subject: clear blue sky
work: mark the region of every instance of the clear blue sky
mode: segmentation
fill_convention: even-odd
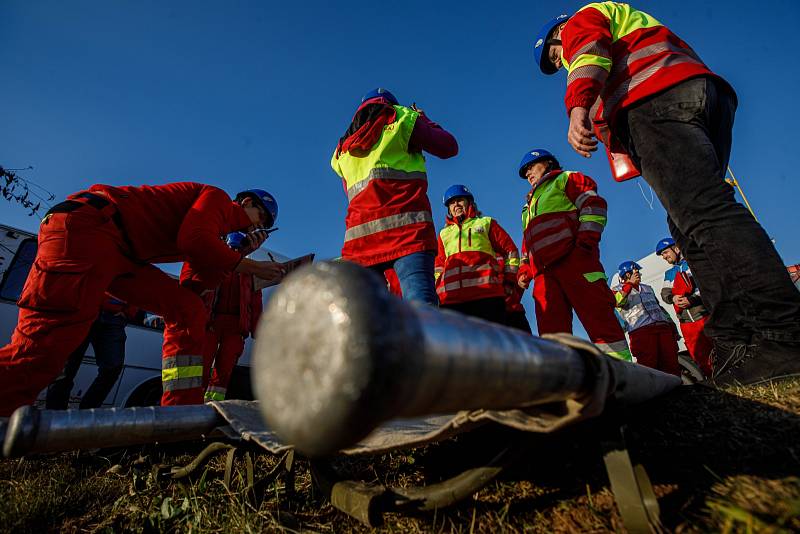
[[[534,146],[554,151],[566,168],[593,175],[609,205],[609,222],[602,241],[602,257],[609,274],[620,261],[650,254],[656,241],[667,234],[664,213],[657,200],[651,211],[636,182],[613,183],[603,154],[586,161],[571,150],[565,137],[567,123],[563,106],[564,72],[545,78],[534,68],[532,38],[546,19],[579,8],[583,2],[506,1],[366,2],[43,1],[5,0],[0,18],[0,117],[0,165],[12,168],[33,165],[36,169],[20,173],[53,191],[59,199],[92,183],[155,184],[187,179],[217,185],[230,192],[261,186],[276,195],[280,205],[279,228],[267,245],[293,257],[313,250],[320,258],[338,256],[342,240],[346,202],[340,181],[329,167],[329,157],[363,93],[379,85],[391,89],[403,104],[415,103],[458,138],[461,153],[446,162],[429,156],[429,191],[438,228],[443,224],[442,191],[453,183],[469,184],[485,214],[495,217],[520,244],[519,214],[528,185],[515,174],[520,155]],[[718,2],[646,0],[632,4],[656,17],[692,45],[709,66],[733,85],[739,96],[731,164],[753,206],[787,264],[800,262],[796,178],[798,64],[792,59],[800,45],[800,1]],[[37,223],[23,208],[0,201],[1,222],[35,231]]]

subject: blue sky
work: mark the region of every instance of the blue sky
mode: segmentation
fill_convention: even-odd
[[[542,23],[557,14],[577,10],[582,2],[327,2],[79,1],[73,2],[5,0],[0,21],[1,107],[0,164],[8,168],[35,166],[20,174],[50,189],[59,198],[94,183],[155,184],[187,179],[217,185],[232,193],[248,187],[264,187],[276,196],[280,204],[279,228],[267,245],[292,257],[312,251],[322,258],[340,254],[346,204],[340,181],[329,167],[329,157],[363,93],[379,85],[391,89],[403,104],[415,103],[458,138],[461,153],[446,162],[429,156],[429,191],[438,228],[443,224],[442,191],[455,182],[471,187],[484,213],[495,217],[520,244],[519,215],[527,185],[515,175],[520,156],[531,147],[549,148],[566,167],[594,176],[609,205],[609,222],[602,241],[602,257],[608,273],[622,260],[646,255],[667,232],[664,213],[657,200],[651,211],[636,181],[613,183],[603,154],[584,161],[566,143],[567,121],[563,106],[564,73],[545,78],[534,69],[532,40]],[[799,44],[800,3],[794,1],[708,2],[678,0],[669,2],[643,1],[632,4],[656,17],[692,45],[709,66],[733,85],[739,96],[731,164],[755,210],[787,264],[800,262],[795,157],[797,131],[794,116],[799,71],[792,57]],[[33,231],[38,224],[20,206],[1,203],[2,222]]]

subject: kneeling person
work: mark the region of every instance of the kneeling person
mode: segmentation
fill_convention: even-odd
[[[479,212],[472,193],[464,185],[452,185],[445,193],[443,202],[448,211],[447,224],[440,232],[438,240],[438,252],[435,263],[436,289],[441,307],[453,309],[463,313],[505,325],[505,299],[507,292],[513,290],[519,266],[519,252],[507,232],[492,217],[485,217]]]

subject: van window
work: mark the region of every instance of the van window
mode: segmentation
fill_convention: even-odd
[[[36,255],[38,243],[36,238],[30,238],[21,242],[14,257],[11,262],[8,269],[3,274],[0,284],[0,298],[14,301],[18,300],[21,293],[28,274]]]

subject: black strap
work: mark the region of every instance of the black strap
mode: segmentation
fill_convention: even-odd
[[[96,209],[101,210],[105,208],[111,204],[111,202],[99,195],[94,194],[90,192],[83,192],[74,196],[74,198],[81,198],[86,199],[86,203]]]
[[[68,213],[73,211],[84,205],[84,203],[71,200],[67,200],[57,204],[48,210],[45,215],[45,219],[49,215],[57,213]]]

